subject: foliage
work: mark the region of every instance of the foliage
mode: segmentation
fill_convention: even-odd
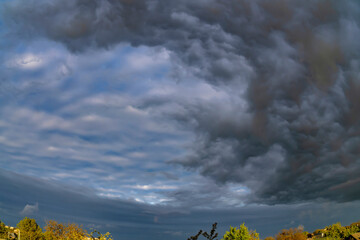
[[[339,223],[336,223],[326,227],[324,232],[324,236],[328,238],[337,239],[342,239],[347,238],[352,234],[360,231],[360,226],[358,223],[354,223],[349,226],[345,227],[341,225],[341,223],[337,222]]]
[[[98,231],[94,230],[90,234],[79,225],[72,223],[64,224],[51,220],[46,223],[44,234],[42,230],[35,220],[26,217],[17,224],[17,228],[21,231],[21,240],[79,240],[88,238],[94,240],[114,240],[109,232],[102,234]],[[281,231],[275,237],[268,237],[264,240],[306,240],[308,235],[310,236],[323,234],[324,236],[320,238],[316,237],[317,240],[330,240],[347,239],[352,234],[360,231],[360,220],[348,226],[343,226],[339,223],[336,223],[325,228],[316,230],[311,234],[305,232],[303,227],[285,229]],[[244,223],[238,228],[230,226],[230,230],[225,233],[222,240],[259,240],[259,234],[255,231],[249,230]],[[218,234],[216,231],[217,223],[212,224],[212,230],[208,233],[201,230],[195,235],[187,239],[189,240],[196,240],[201,236],[209,240],[217,240]],[[15,232],[17,235],[17,229],[10,230],[6,228],[4,223],[0,220],[0,238],[7,238],[8,232]]]
[[[260,240],[259,233],[258,233],[254,230],[250,230],[250,232],[251,240]]]
[[[319,240],[335,240],[333,238],[327,237],[317,237],[314,239]]]
[[[18,234],[18,230],[19,228],[21,236],[21,240],[80,240],[84,239],[103,240],[114,240],[109,232],[102,234],[98,231],[94,230],[89,235],[88,232],[80,226],[74,223],[63,224],[56,221],[52,220],[46,222],[45,230],[44,234],[35,220],[26,217],[17,224],[17,229],[12,230],[10,231]],[[8,239],[8,234],[9,230],[6,228],[4,223],[0,221],[0,238]],[[210,235],[213,235],[213,231],[212,231]],[[210,239],[213,240],[213,238]]]
[[[328,226],[325,229],[327,230],[324,232],[324,236],[327,237],[331,238],[336,239],[344,238],[345,227],[344,227],[339,223],[335,223],[335,224]]]
[[[359,228],[358,232],[360,232],[360,221],[358,221],[353,223],[349,226],[354,226]]]
[[[104,234],[102,234],[98,231],[95,230],[91,232],[89,236],[91,239],[106,240],[113,240],[111,234],[108,232]],[[93,235],[97,234],[97,236],[96,237]]]
[[[67,240],[76,240],[81,239],[85,237],[87,233],[86,230],[83,229],[82,226],[80,226],[76,224],[72,223],[73,224],[68,224],[65,230],[65,235]]]
[[[7,235],[7,231],[5,227],[5,225],[0,219],[0,238],[5,238]]]
[[[238,229],[235,227],[230,226],[230,231],[228,231],[224,234],[223,239],[224,240],[259,240],[259,235],[256,231],[248,230],[244,223]]]
[[[324,230],[322,229],[318,229],[314,231],[313,234],[316,235],[324,233]]]
[[[31,219],[27,217],[26,217],[20,221],[17,225],[17,228],[20,229],[21,235],[21,239],[24,240],[42,240],[43,238],[43,234],[42,230],[38,224],[36,223],[35,219]]]
[[[306,240],[307,238],[303,231],[303,227],[300,226],[297,228],[284,229],[277,234],[275,238],[277,239],[275,240]]]
[[[347,227],[345,227],[345,231],[344,236],[346,238],[348,237],[352,234],[358,232],[360,232],[360,224],[358,223],[354,223]]]
[[[275,240],[275,238],[271,236],[269,237],[267,237],[263,240]]]
[[[50,220],[45,227],[45,231],[44,235],[46,240],[74,240],[83,239],[87,234],[86,230],[83,229],[82,226],[73,223],[71,224],[67,224],[65,225],[61,223],[57,223],[56,221]]]
[[[49,221],[48,221],[45,227],[45,231],[44,233],[45,239],[50,240],[62,239],[63,238],[65,229],[64,231],[65,226],[63,224],[59,224],[55,221],[51,220]]]
[[[234,227],[230,226],[230,231],[227,231],[223,237],[224,240],[250,240],[250,234],[248,230],[243,223],[238,230],[236,227]]]
[[[312,234],[312,237],[316,239],[320,239],[324,238],[324,236],[325,230],[323,229],[319,229],[315,230]],[[324,239],[322,240],[328,240],[326,239],[328,238]]]

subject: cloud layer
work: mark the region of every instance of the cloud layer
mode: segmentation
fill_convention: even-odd
[[[228,230],[229,225],[237,226],[243,222],[249,227],[260,232],[262,238],[275,234],[282,228],[296,227],[302,223],[309,231],[340,221],[344,224],[349,224],[358,217],[358,213],[353,209],[359,209],[359,201],[346,204],[337,204],[329,202],[320,204],[300,205],[259,206],[255,205],[230,209],[205,209],[188,212],[182,207],[158,206],[102,197],[93,194],[96,190],[77,185],[68,185],[33,177],[29,177],[0,169],[0,191],[5,194],[0,194],[0,212],[2,221],[13,226],[25,216],[36,218],[39,225],[44,226],[46,221],[52,219],[65,223],[72,222],[83,225],[88,230],[94,228],[102,232],[110,231],[115,239],[148,239],[152,240],[170,238],[176,240],[184,239],[196,233],[200,228],[209,232],[212,223],[216,221],[219,223],[218,228],[220,235]],[[23,215],[19,216],[18,212],[24,208]]]
[[[173,161],[215,180],[218,184],[238,183],[252,190],[247,201],[271,204],[297,202],[320,199],[339,201],[351,201],[360,199],[359,169],[360,117],[359,43],[356,36],[360,35],[359,4],[355,1],[338,2],[332,1],[234,1],[160,1],[125,0],[89,1],[31,1],[15,0],[4,6],[5,23],[12,29],[8,34],[28,38],[44,37],[62,43],[73,52],[82,52],[97,48],[110,48],[124,41],[135,46],[143,45],[167,49],[172,62],[172,75],[181,80],[204,81],[215,89],[219,97],[208,99],[187,98],[174,94],[167,94],[147,96],[138,107],[174,121],[178,124],[194,131],[197,136],[188,156]],[[34,67],[39,61],[29,61],[29,67]]]

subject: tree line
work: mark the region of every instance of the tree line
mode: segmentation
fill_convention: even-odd
[[[89,232],[80,225],[73,223],[59,223],[53,220],[47,221],[44,230],[39,226],[35,220],[27,217],[26,217],[17,224],[16,228],[6,226],[0,219],[0,239],[13,240],[11,239],[18,240],[20,235],[22,240],[104,240],[113,240],[109,232],[102,234],[95,230]],[[342,226],[341,223],[336,223],[326,227],[323,229],[318,229],[311,233],[304,231],[304,227],[300,226],[296,228],[284,229],[274,236],[267,237],[263,240],[307,240],[311,239],[316,240],[350,240],[350,236],[355,233],[360,233],[360,221],[352,223],[348,226]],[[221,240],[260,240],[259,234],[255,230],[251,230],[243,224],[238,227],[230,227],[229,231],[226,231]],[[201,238],[211,240],[218,240],[218,234],[216,231],[217,223],[214,223],[209,233],[201,230],[195,235],[188,238],[188,240],[198,240]]]
[[[22,240],[96,240],[113,240],[110,233],[101,234],[100,232],[95,230],[91,232],[89,232],[80,225],[73,223],[63,224],[65,223],[58,223],[57,221],[51,220],[47,221],[44,230],[39,226],[35,220],[27,217],[26,217],[17,224],[16,228],[6,226],[0,219],[0,239],[12,240],[16,240],[20,238]]]
[[[310,240],[308,239],[317,240],[351,240],[350,236],[356,233],[360,233],[360,221],[352,223],[348,226],[342,226],[339,222],[326,227],[323,229],[318,229],[311,233],[304,231],[304,227],[300,226],[296,228],[284,229],[274,236],[270,236],[265,238],[264,240]],[[230,226],[230,229],[223,236],[220,240],[260,240],[259,235],[255,230],[249,230],[244,223],[238,227],[234,227]],[[214,223],[210,232],[210,233],[205,232],[201,230],[195,235],[188,238],[188,240],[197,240],[202,237],[209,240],[218,240],[218,233],[216,233],[216,229],[217,223]]]

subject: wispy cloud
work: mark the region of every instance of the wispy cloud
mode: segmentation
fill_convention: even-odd
[[[30,216],[38,212],[39,211],[39,207],[38,203],[37,203],[33,205],[29,204],[26,204],[24,208],[20,213],[22,215],[26,216]]]

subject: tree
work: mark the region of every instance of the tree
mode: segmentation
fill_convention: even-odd
[[[323,235],[324,234],[324,230],[322,229],[318,229],[314,231],[313,234],[316,235]]]
[[[198,230],[200,231],[196,234],[197,235],[191,236],[186,240],[197,240],[199,237],[199,235],[200,237],[203,231],[202,230]]]
[[[275,238],[271,236],[269,237],[267,237],[263,240],[275,240]]]
[[[31,219],[27,217],[26,217],[20,221],[17,225],[17,228],[20,229],[21,237],[22,240],[42,240],[43,238],[43,234],[42,230],[38,224],[36,223],[35,219]]]
[[[110,233],[108,232],[104,234],[101,234],[99,231],[95,230],[93,231],[89,234],[89,237],[92,239],[107,240],[113,240]],[[96,237],[94,236],[97,235]]]
[[[344,236],[344,238],[348,238],[350,235],[355,233],[360,232],[360,227],[359,227],[360,225],[356,223],[355,224],[351,224],[350,226],[345,227]]]
[[[6,238],[7,236],[7,231],[5,227],[5,225],[0,219],[0,238]]]
[[[201,236],[202,236],[209,240],[215,240],[217,238],[218,234],[217,232],[216,234],[217,223],[215,222],[212,226],[212,230],[209,232],[211,233],[203,232],[203,230],[201,230],[195,235],[188,238],[188,240],[196,240]]]
[[[218,233],[216,233],[216,231],[217,223],[215,222],[212,226],[212,231],[211,229],[210,233],[205,232],[201,234],[207,239],[210,240],[214,240],[216,237],[217,239]]]
[[[359,229],[358,231],[360,231],[360,227],[360,221],[358,221],[353,223],[349,226],[351,226],[358,227]]]
[[[345,227],[342,226],[339,222],[329,226],[328,225],[325,229],[327,230],[324,232],[324,236],[327,237],[338,239],[343,238],[345,238]]]
[[[276,235],[276,240],[306,240],[307,238],[303,231],[303,227],[299,226],[298,228],[291,228],[287,230],[288,229],[284,229]]]
[[[82,228],[83,227],[76,224],[72,223],[73,224],[68,224],[66,228],[65,235],[67,240],[77,240],[82,239],[87,235],[87,231]],[[103,240],[102,238],[101,240]]]
[[[64,233],[65,229],[64,231],[65,226],[63,224],[59,224],[55,221],[51,220],[49,221],[47,221],[44,234],[46,240],[52,240],[63,239]]]
[[[65,225],[61,223],[57,223],[56,221],[50,220],[45,227],[45,231],[44,235],[46,240],[76,240],[83,239],[86,235],[87,237],[87,231],[82,228],[83,227],[73,223]]]
[[[230,226],[230,231],[227,231],[224,235],[222,240],[259,240],[259,235],[256,231],[248,230],[248,228],[243,224],[238,228]]]

